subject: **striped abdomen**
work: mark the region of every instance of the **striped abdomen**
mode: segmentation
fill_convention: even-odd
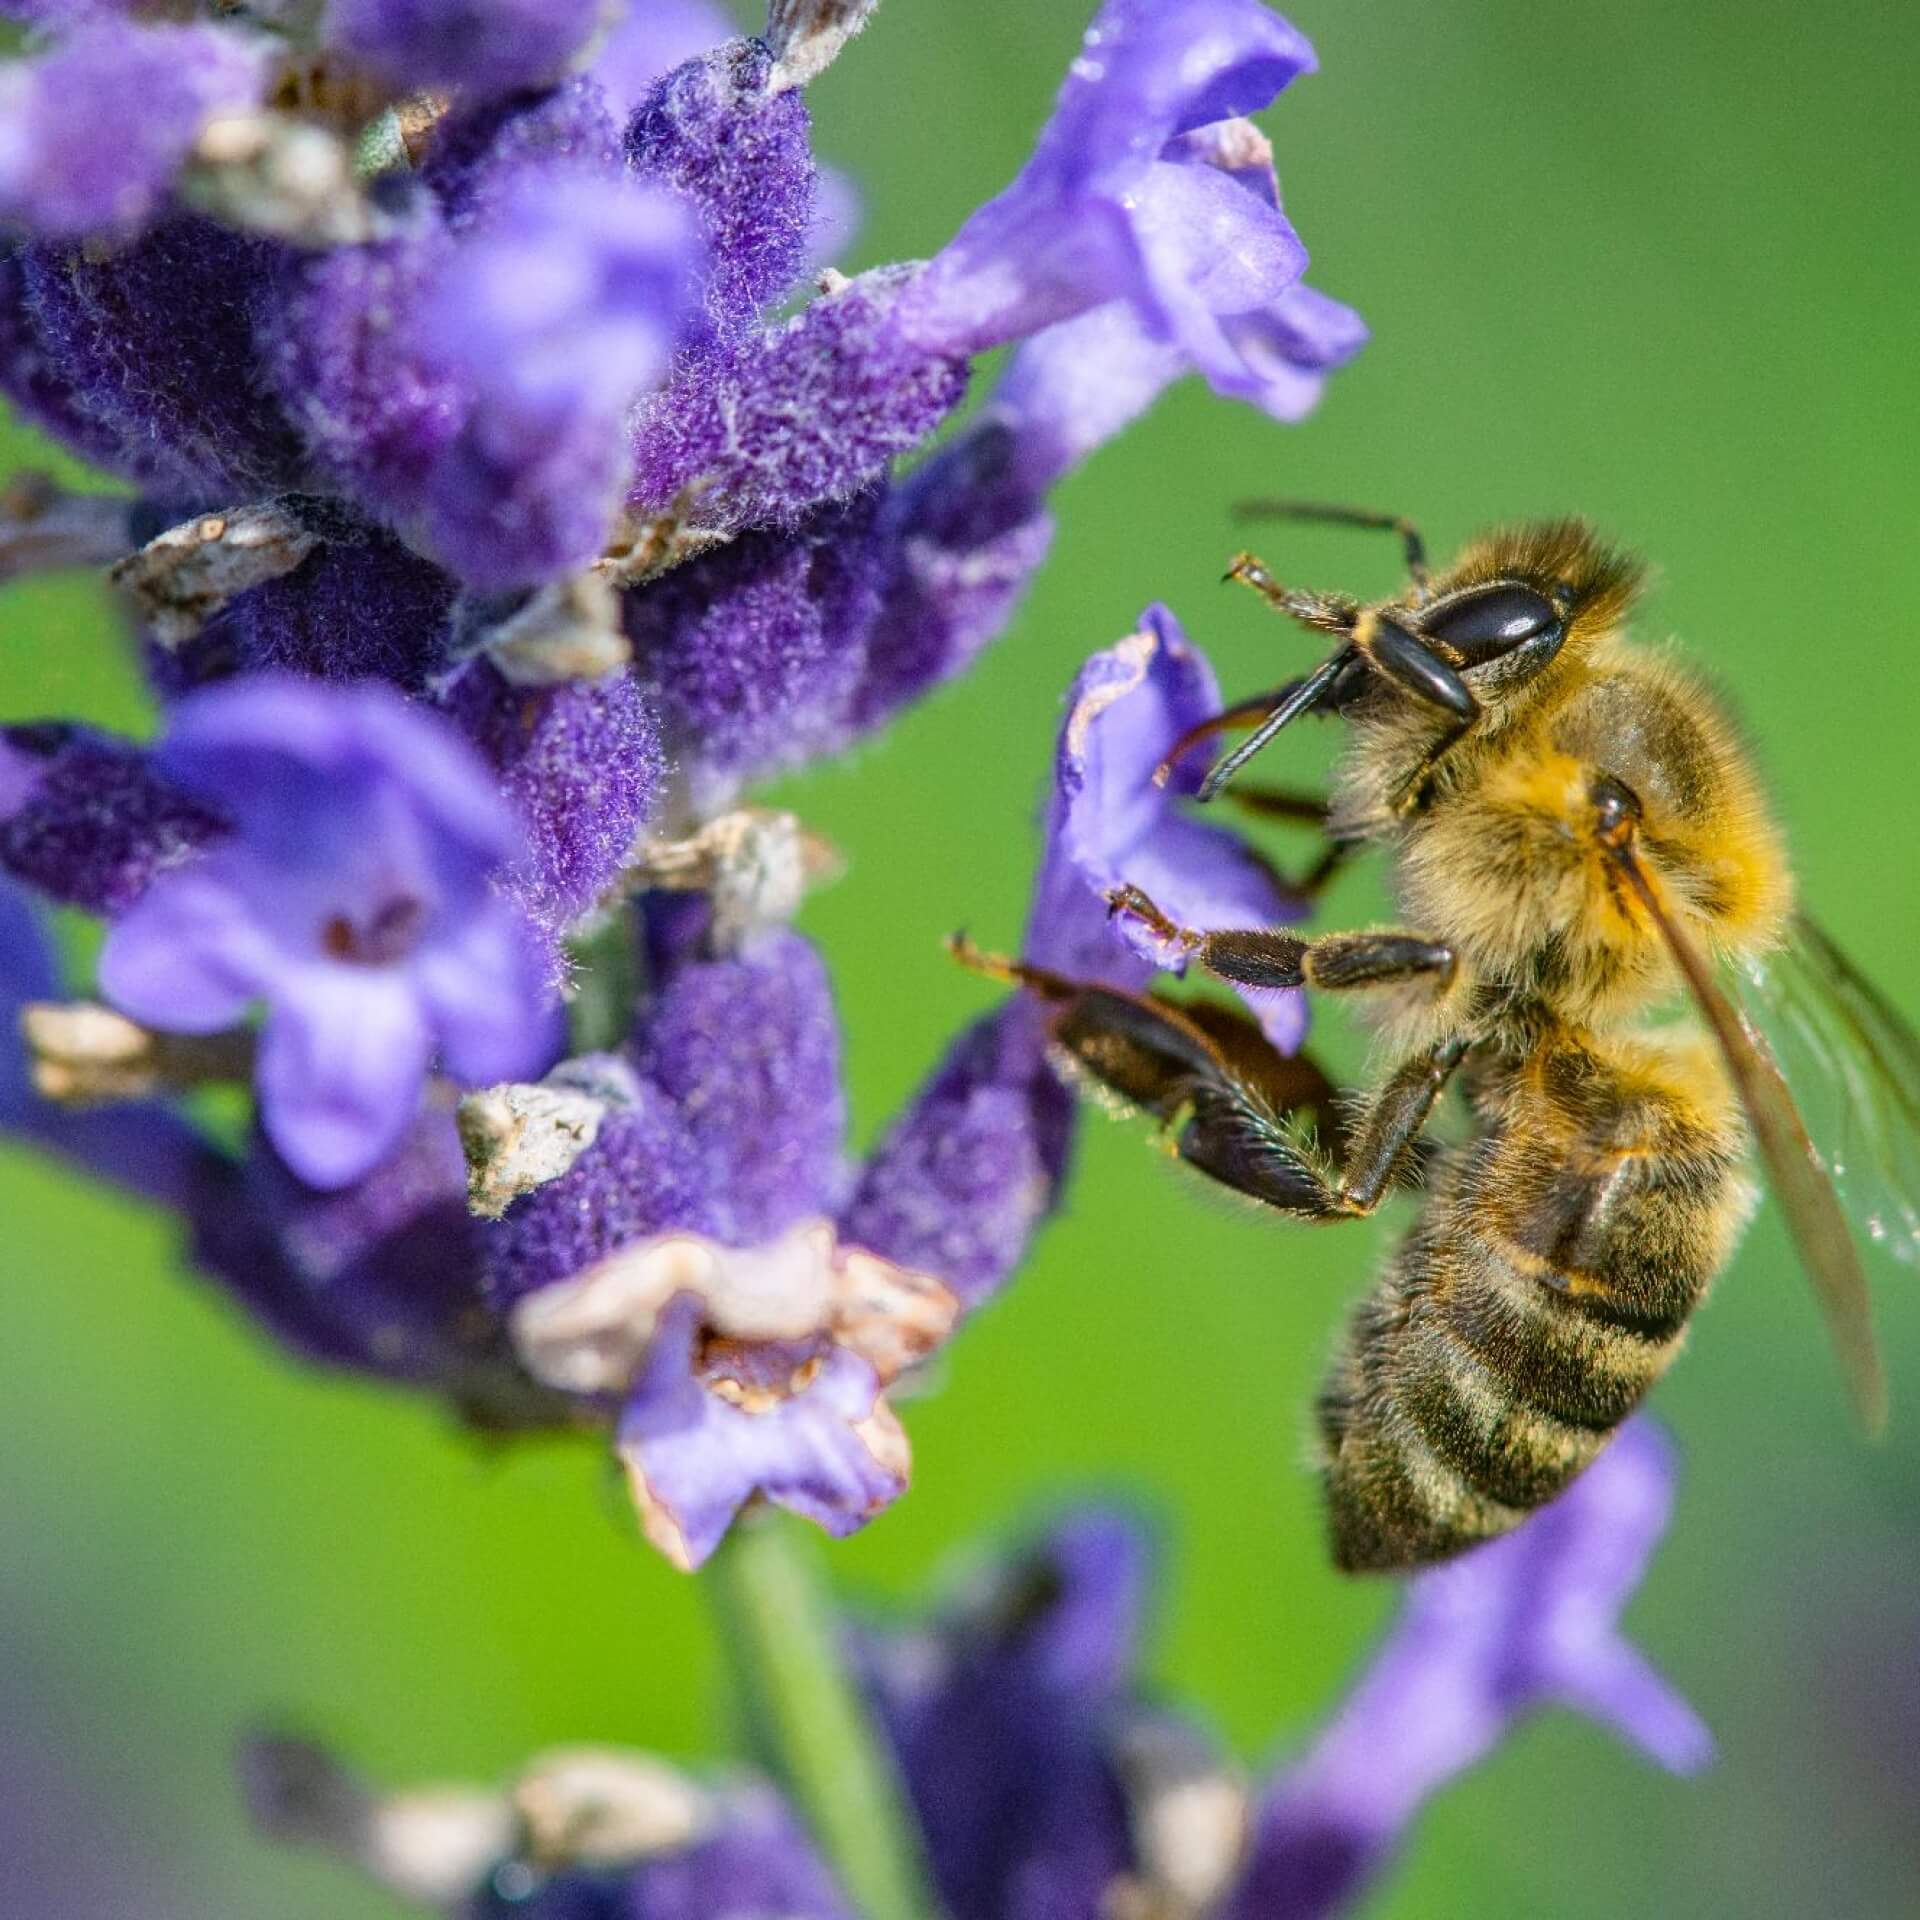
[[[1335,1559],[1346,1569],[1398,1569],[1445,1557],[1509,1529],[1556,1494],[1591,1460],[1676,1353],[1688,1318],[1728,1255],[1752,1205],[1741,1168],[1745,1137],[1715,1063],[1694,1043],[1559,1036],[1482,1086],[1484,1132],[1444,1158],[1422,1217],[1354,1318],[1318,1408]]]

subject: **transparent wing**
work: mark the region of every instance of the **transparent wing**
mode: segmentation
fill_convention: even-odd
[[[1822,1311],[1858,1413],[1870,1432],[1885,1425],[1886,1385],[1873,1336],[1865,1276],[1829,1168],[1815,1146],[1788,1085],[1770,1050],[1719,984],[1707,959],[1666,907],[1628,839],[1612,843],[1609,849],[1621,874],[1664,939],[1699,1011],[1718,1045],[1751,1126],[1755,1147]]]
[[[1787,947],[1747,965],[1736,983],[1744,1017],[1778,1060],[1846,1214],[1872,1246],[1909,1266],[1920,1267],[1920,1037],[1814,921],[1801,915]]]

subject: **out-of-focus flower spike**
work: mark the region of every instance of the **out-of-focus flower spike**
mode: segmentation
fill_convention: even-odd
[[[1344,1706],[1303,1757],[1278,1775],[1263,1797],[1250,1867],[1223,1920],[1263,1920],[1278,1912],[1309,1919],[1344,1911],[1391,1858],[1423,1801],[1483,1757],[1524,1717],[1543,1706],[1567,1705],[1610,1724],[1669,1770],[1692,1773],[1711,1758],[1711,1741],[1700,1721],[1621,1634],[1617,1620],[1665,1526],[1671,1499],[1671,1460],[1663,1437],[1644,1417],[1633,1420],[1568,1491],[1510,1536],[1419,1577],[1410,1588],[1401,1619]]]
[[[357,1868],[375,1884],[409,1902],[449,1911],[481,1894],[498,1865],[514,1853],[520,1830],[511,1798],[498,1790],[440,1787],[381,1797],[317,1743],[285,1736],[261,1736],[246,1742],[239,1757],[241,1785],[253,1823],[263,1836],[280,1844],[322,1850]]]
[[[460,88],[478,97],[510,94],[556,81],[586,46],[604,14],[602,0],[328,0],[321,27],[324,44],[369,68],[397,93],[427,87]]]
[[[233,821],[231,836],[155,880],[111,929],[99,963],[102,991],[119,1009],[160,1029],[206,1033],[236,1023],[257,1000],[268,1004],[257,1073],[264,1125],[292,1166],[315,1186],[344,1186],[366,1174],[397,1142],[413,1118],[433,1053],[459,1078],[487,1083],[544,1065],[553,1047],[537,951],[518,915],[492,889],[519,849],[512,815],[480,763],[449,726],[376,685],[341,689],[260,675],[183,700],[156,761],[163,775]]]
[[[852,1655],[916,1807],[944,1910],[957,1916],[1036,1920],[1107,1913],[1108,1891],[1131,1875],[1134,1857],[1128,1804],[1108,1747],[1136,1683],[1150,1555],[1144,1533],[1130,1517],[1110,1509],[1086,1508],[1068,1514],[1024,1551],[984,1569],[926,1624],[892,1630],[864,1626],[849,1633]]]
[[[0,582],[41,573],[105,567],[122,560],[136,544],[143,510],[141,501],[125,495],[77,492],[66,489],[45,474],[22,471],[0,486]]]
[[[444,1787],[376,1793],[325,1749],[303,1739],[274,1736],[250,1740],[239,1755],[241,1782],[255,1823],[269,1839],[330,1853],[398,1896],[474,1920],[608,1920],[617,1913],[655,1920],[709,1920],[717,1913],[780,1915],[782,1920],[855,1920],[799,1824],[772,1790],[747,1777],[706,1784],[651,1756],[612,1748],[563,1748],[539,1755],[503,1789]]]
[[[131,234],[155,212],[212,118],[257,107],[268,77],[271,42],[214,25],[142,25],[95,16],[81,21],[44,52],[0,68],[0,222],[50,238]]]
[[[24,890],[0,879],[0,1132],[38,1147],[137,1196],[170,1208],[185,1208],[219,1157],[184,1120],[164,1106],[143,1104],[74,1111],[49,1102],[37,1091],[21,1029],[29,1009],[55,1003],[63,990],[48,936]]]

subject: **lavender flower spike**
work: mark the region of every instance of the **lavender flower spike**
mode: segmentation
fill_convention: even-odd
[[[1229,831],[1186,816],[1177,802],[1197,789],[1207,755],[1199,746],[1180,758],[1164,787],[1154,780],[1155,769],[1188,729],[1219,710],[1218,687],[1210,667],[1167,608],[1147,608],[1138,632],[1086,662],[1074,684],[1059,744],[1043,864],[1024,951],[1033,963],[1121,986],[1142,984],[1151,969],[1183,972],[1187,955],[1132,917],[1110,917],[1107,898],[1120,885],[1138,885],[1181,925],[1202,929],[1279,924],[1299,913],[1270,868]],[[1298,1047],[1305,1026],[1302,996],[1246,988],[1244,997],[1270,1039],[1286,1053]]]
[[[1486,1756],[1518,1720],[1542,1705],[1567,1705],[1609,1724],[1670,1771],[1690,1774],[1711,1758],[1711,1738],[1698,1718],[1618,1630],[1617,1615],[1641,1577],[1670,1510],[1672,1469],[1668,1445],[1650,1421],[1638,1417],[1566,1492],[1516,1532],[1414,1582],[1398,1626],[1358,1687],[1301,1761],[1274,1781],[1265,1801],[1246,1881],[1222,1920],[1266,1920],[1277,1913],[1308,1920],[1343,1910],[1390,1857],[1421,1804],[1448,1781]]]
[[[1270,308],[1300,280],[1306,251],[1276,203],[1217,165],[1193,165],[1181,137],[1262,107],[1315,62],[1305,39],[1257,0],[1106,0],[1027,166],[1007,190],[972,216],[924,274],[902,326],[921,343],[969,353],[1025,336],[1115,300],[1126,303],[1152,338],[1174,344],[1220,392],[1257,398],[1263,381],[1237,338],[1239,320]]]
[[[264,1129],[292,1169],[314,1187],[344,1186],[377,1164],[408,1128],[434,1051],[457,1078],[485,1082],[537,1073],[552,1053],[539,958],[521,920],[493,889],[519,848],[511,814],[482,765],[448,727],[374,684],[335,688],[261,675],[182,700],[155,763],[164,777],[233,821],[233,834],[199,858],[163,873],[111,929],[99,963],[103,993],[122,1010],[164,1031],[211,1032],[240,1020],[256,1000],[268,1007],[257,1072]]]

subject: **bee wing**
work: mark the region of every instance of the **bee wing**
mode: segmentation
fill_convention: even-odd
[[[1786,947],[1748,964],[1739,986],[1743,1008],[1779,1061],[1797,1096],[1843,1207],[1872,1245],[1907,1266],[1920,1267],[1920,1037],[1816,923],[1802,914]]]
[[[1751,1126],[1757,1150],[1825,1317],[1859,1416],[1870,1431],[1879,1432],[1886,1418],[1886,1382],[1873,1337],[1865,1275],[1830,1173],[1815,1147],[1780,1068],[1715,978],[1713,967],[1667,909],[1629,843],[1612,850],[1629,887],[1660,931],[1698,1008],[1718,1044]]]

